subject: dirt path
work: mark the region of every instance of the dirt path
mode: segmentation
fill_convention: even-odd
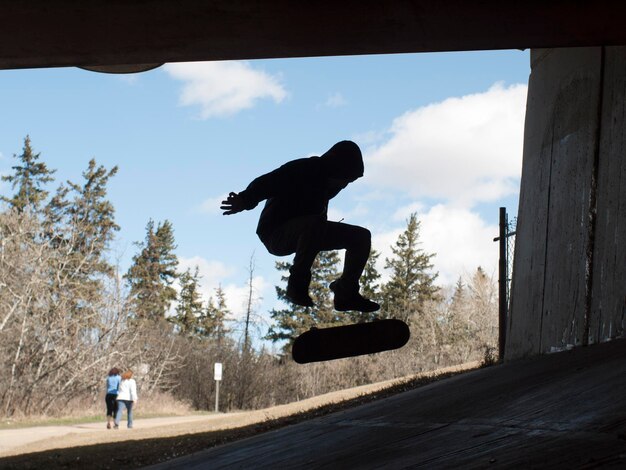
[[[121,425],[119,430],[107,430],[102,422],[68,426],[38,427],[0,431],[0,468],[62,468],[88,466],[92,468],[114,468],[122,464],[131,468],[161,461],[279,427],[393,393],[444,377],[478,367],[478,362],[436,371],[330,393],[297,402],[254,411],[135,420],[134,429],[127,429]]]
[[[192,427],[195,422],[207,423],[236,415],[234,414],[196,415],[141,419],[135,420],[133,430],[126,429],[126,424],[124,420],[119,430],[107,430],[103,421],[77,424],[44,426],[0,430],[0,457],[31,452],[35,450],[45,450],[54,448],[65,447],[63,439],[69,436],[71,440],[76,436],[91,432],[87,439],[100,442],[99,437],[106,439],[107,434],[118,433],[123,433],[122,438],[127,439],[137,430],[157,428],[167,428],[175,425],[182,424]]]

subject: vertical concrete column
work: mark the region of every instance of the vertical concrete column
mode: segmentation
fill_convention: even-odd
[[[626,327],[625,321],[626,307],[626,47],[606,47],[604,55],[602,106],[596,188],[596,218],[593,248],[593,265],[588,338],[590,343],[601,342],[624,335]]]
[[[588,324],[589,257],[590,235],[593,231],[592,218],[593,192],[598,145],[600,101],[602,84],[602,48],[539,49],[531,51],[531,67],[525,128],[522,177],[513,274],[511,307],[505,360],[558,350],[585,343]]]

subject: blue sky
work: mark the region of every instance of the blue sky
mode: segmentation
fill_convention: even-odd
[[[497,234],[498,207],[503,205],[516,214],[521,163],[523,119],[530,58],[527,51],[413,54],[178,64],[170,64],[147,73],[123,76],[93,73],[73,68],[0,71],[0,173],[7,174],[13,162],[12,154],[20,153],[26,133],[49,167],[57,169],[56,181],[77,180],[91,157],[107,167],[119,165],[119,174],[110,182],[110,194],[121,230],[113,247],[125,272],[136,249],[131,243],[143,240],[148,219],[172,221],[182,267],[200,266],[207,297],[219,283],[226,289],[231,310],[241,313],[249,260],[254,252],[257,311],[261,316],[277,303],[273,286],[279,281],[272,256],[268,255],[254,233],[261,206],[250,212],[224,218],[218,210],[219,200],[230,191],[241,191],[255,177],[291,159],[322,153],[339,140],[352,139],[362,147],[366,163],[365,177],[352,184],[331,203],[330,218],[366,226],[374,233],[374,246],[385,255],[413,210],[422,222],[424,250],[438,252],[434,262],[444,285],[481,265],[494,274],[498,247],[490,240]],[[5,182],[0,193],[10,192]]]

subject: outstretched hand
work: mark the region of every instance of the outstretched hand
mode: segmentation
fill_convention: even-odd
[[[223,215],[229,215],[237,213],[245,210],[244,202],[240,195],[234,192],[230,192],[227,199],[223,201],[220,207],[223,211]]]

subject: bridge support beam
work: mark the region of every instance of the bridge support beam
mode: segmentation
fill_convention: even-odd
[[[538,49],[531,51],[531,66],[524,141],[523,165],[506,354],[507,360],[600,342],[624,335],[626,306],[626,47],[591,47],[593,48]]]

